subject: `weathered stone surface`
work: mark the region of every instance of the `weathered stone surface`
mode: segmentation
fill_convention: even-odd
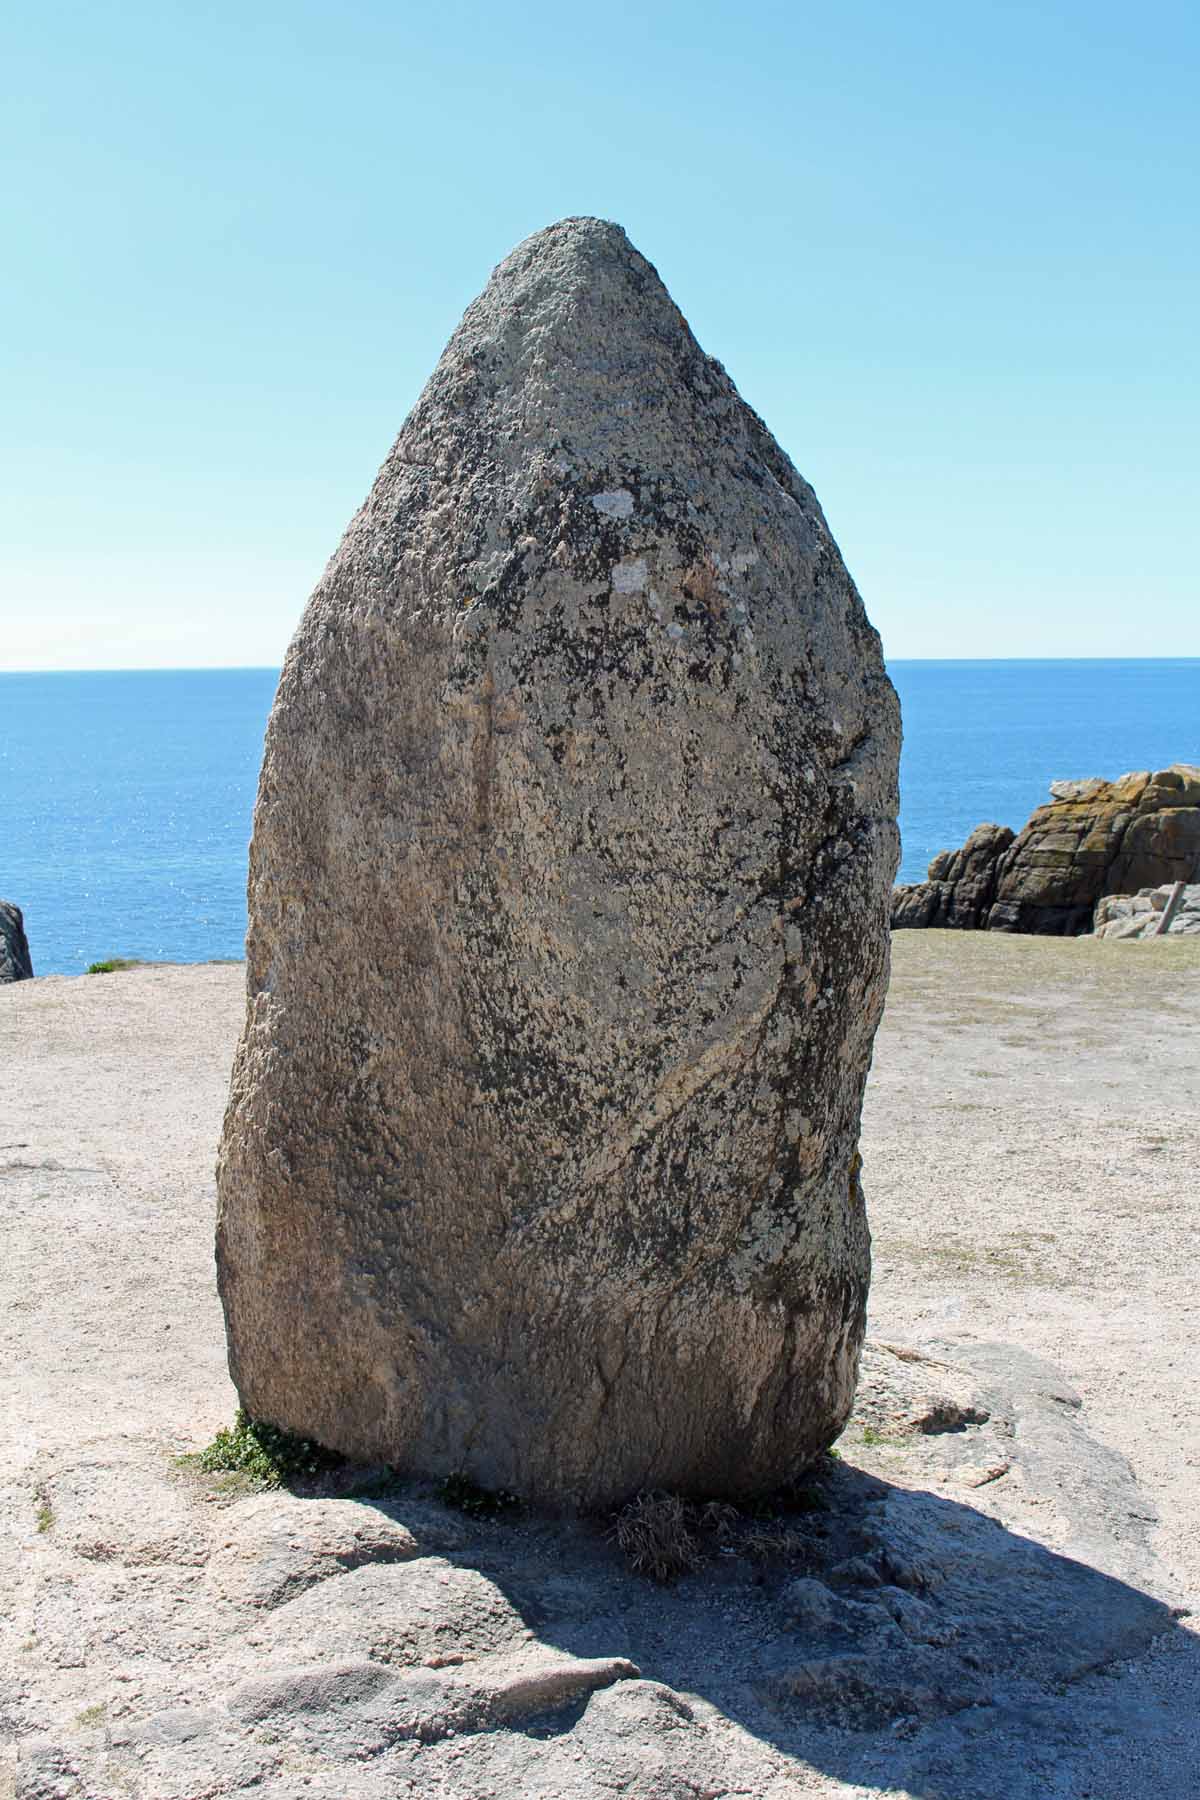
[[[1180,880],[1187,882],[1200,876],[1200,805],[1178,805],[1140,813],[1128,824],[1118,852],[1106,873],[1106,892],[1137,892],[1144,886],[1151,887]]]
[[[1078,1746],[1109,1728],[1114,1683],[1089,1694],[1088,1675],[1180,1635],[1152,1547],[1155,1509],[1121,1457],[1089,1434],[1079,1398],[1053,1367],[1007,1345],[942,1342],[927,1346],[867,1343],[858,1399],[840,1450],[811,1480],[808,1508],[773,1521],[735,1515],[698,1572],[665,1589],[631,1573],[597,1522],[520,1516],[486,1522],[447,1512],[416,1484],[396,1482],[384,1500],[223,1493],[217,1479],[174,1472],[163,1444],[127,1436],[44,1455],[12,1494],[22,1576],[7,1644],[18,1800],[194,1800],[198,1794],[393,1800],[399,1795],[585,1800],[626,1794],[673,1800],[740,1794],[792,1800],[824,1773],[830,1791],[992,1796],[999,1766],[1009,1792],[1033,1800],[1045,1786],[1008,1780],[1026,1766],[1031,1718],[1041,1741]],[[242,1578],[258,1549],[269,1579],[249,1590]],[[975,1747],[959,1737],[967,1708],[986,1733]],[[1134,1742],[1153,1752],[1157,1723],[1141,1719]],[[1182,1768],[1178,1748],[1179,1715],[1161,1722]],[[459,1545],[451,1559],[426,1549],[449,1535]],[[1061,1792],[1104,1791],[1081,1777]]]
[[[1052,802],[1036,810],[1019,835],[1003,843],[1001,827],[979,826],[959,852],[940,852],[929,865],[927,882],[893,890],[892,928],[950,925],[1047,935],[1074,935],[1091,930],[1095,909],[1102,896],[1200,877],[1200,769],[1183,763],[1155,773],[1135,772],[1110,782],[1099,779],[1051,782]]]
[[[855,1157],[862,1086],[886,982],[887,892],[894,866],[898,712],[877,642],[811,490],[691,333],[653,270],[614,224],[566,220],[517,248],[468,311],[310,603],[288,656],[269,729],[251,853],[248,1010],[221,1150],[218,1263],[233,1375],[248,1411],[352,1453],[432,1474],[462,1469],[481,1482],[563,1505],[608,1500],[648,1485],[743,1494],[771,1487],[831,1441],[851,1406],[868,1272],[868,1237]]]
[[[459,1666],[399,1673],[375,1662],[317,1663],[250,1680],[232,1694],[229,1709],[245,1723],[275,1722],[311,1751],[329,1759],[373,1756],[409,1739],[428,1745],[465,1733],[477,1732],[559,1712],[614,1682],[639,1678],[638,1668],[620,1657],[581,1659],[535,1647],[510,1655],[458,1658]]]
[[[11,902],[0,900],[0,984],[32,978],[33,970],[21,909]]]
[[[265,1660],[290,1666],[332,1659],[370,1661],[399,1666],[421,1665],[462,1651],[454,1640],[457,1633],[467,1634],[474,1655],[522,1648],[531,1636],[518,1612],[494,1583],[474,1569],[457,1567],[440,1557],[424,1557],[410,1562],[366,1562],[277,1606],[255,1630],[253,1642]]]
[[[376,1507],[343,1499],[304,1501],[269,1493],[241,1509],[208,1561],[205,1577],[215,1596],[231,1604],[269,1610],[297,1597],[326,1579],[367,1563],[403,1562],[421,1553],[413,1533]]]
[[[1163,914],[1173,890],[1172,884],[1153,888],[1145,888],[1135,895],[1113,894],[1104,896],[1096,907],[1093,929],[1097,937],[1129,939],[1155,936],[1159,934]],[[1185,886],[1177,911],[1168,924],[1166,935],[1200,935],[1200,883]]]

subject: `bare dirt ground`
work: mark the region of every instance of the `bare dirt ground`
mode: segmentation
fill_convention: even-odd
[[[1155,1547],[1181,1584],[1200,1599],[1200,1294],[1189,1277],[1200,1249],[1200,946],[1186,941],[1123,943],[915,931],[895,934],[890,997],[877,1043],[863,1126],[864,1173],[874,1241],[871,1331],[883,1336],[1014,1341],[1054,1362],[1083,1396],[1092,1431],[1128,1458],[1144,1491],[1163,1516]]]
[[[340,1514],[347,1501],[194,1494],[170,1468],[170,1453],[204,1444],[234,1413],[212,1266],[213,1159],[242,1004],[241,966],[145,967],[101,977],[39,980],[0,989],[0,1039],[10,1080],[0,1135],[4,1405],[0,1428],[0,1727],[9,1744],[0,1784],[31,1800],[217,1795],[510,1796],[869,1796],[1184,1800],[1200,1790],[1200,1636],[1150,1602],[1200,1610],[1197,1226],[1200,1221],[1200,942],[1100,943],[905,931],[894,938],[894,980],[868,1092],[862,1152],[876,1249],[871,1336],[924,1347],[915,1365],[879,1350],[833,1486],[862,1522],[836,1552],[872,1546],[892,1573],[852,1590],[828,1543],[808,1564],[763,1576],[734,1547],[666,1595],[621,1572],[595,1533],[529,1522],[505,1540],[448,1519],[420,1495]],[[442,1624],[468,1619],[467,1664],[492,1671],[470,1687],[454,1656],[398,1649],[384,1624],[364,1638],[370,1572],[410,1587],[407,1606],[426,1618],[430,1583],[456,1597]],[[927,1382],[986,1400],[941,1439],[888,1384],[914,1367]],[[886,1686],[900,1645],[911,1662],[883,1712],[838,1710],[854,1673]],[[987,1621],[987,1592],[969,1595],[971,1570],[991,1594],[1058,1596],[1057,1607]],[[955,1635],[984,1684],[947,1696],[947,1645]],[[255,1676],[272,1648],[309,1672],[269,1692]],[[1074,1657],[1102,1613],[1114,1621],[1101,1649]],[[388,1687],[415,1658],[426,1686]],[[926,1572],[900,1574],[902,1540]],[[797,1642],[820,1640],[823,1661],[798,1656]]]

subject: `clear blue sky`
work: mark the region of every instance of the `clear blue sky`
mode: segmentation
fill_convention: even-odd
[[[695,329],[813,483],[890,656],[1200,655],[1200,124],[1200,10],[1189,4],[1050,3],[661,5],[278,3],[49,3],[8,14],[0,118],[5,185],[0,390],[6,419],[0,476],[1,667],[277,663],[308,593],[467,302],[513,243],[563,214],[615,217],[658,268]]]

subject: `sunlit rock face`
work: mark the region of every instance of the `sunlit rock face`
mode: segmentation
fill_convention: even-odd
[[[519,245],[468,310],[303,615],[269,725],[251,854],[247,1013],[221,1151],[218,1262],[234,1378],[249,1412],[353,1454],[429,1474],[456,1471],[555,1506],[602,1504],[648,1486],[743,1496],[774,1487],[831,1442],[851,1407],[870,1266],[856,1148],[863,1086],[886,983],[888,897],[896,861],[898,709],[872,629],[812,492],[718,364],[702,352],[656,273],[613,223],[571,218]]]
[[[892,903],[892,928],[946,927],[1050,935],[1079,935],[1116,918],[1098,911],[1105,898],[1145,897],[1158,885],[1200,879],[1200,768],[1179,762],[1158,772],[1131,772],[1111,781],[1100,778],[1051,781],[1051,801],[1036,809],[1019,834],[991,823],[977,826],[960,850],[939,852],[929,864],[926,882],[895,888]]]

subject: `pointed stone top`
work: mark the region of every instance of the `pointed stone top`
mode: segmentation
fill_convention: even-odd
[[[619,224],[584,217],[563,219],[523,241],[496,267],[485,289],[468,311],[446,350],[452,356],[464,335],[474,348],[477,332],[509,338],[515,325],[540,339],[543,356],[552,346],[557,354],[583,362],[601,346],[611,352],[635,337],[647,336],[661,343],[674,338],[676,353],[703,355],[654,267],[640,254]]]
[[[510,471],[562,450],[578,476],[627,468],[668,475],[706,451],[722,467],[752,465],[815,513],[815,499],[758,418],[741,399],[723,367],[702,350],[653,265],[636,249],[619,223],[588,217],[563,218],[523,241],[496,267],[481,295],[468,308],[403,430],[382,477],[388,483],[401,467],[428,466],[444,480],[456,480],[486,446],[490,464]]]
[[[601,267],[622,264],[655,275],[653,268],[637,250],[622,227],[617,222],[586,216],[572,216],[560,220],[531,235],[516,246],[494,270],[491,280],[515,281],[535,269],[546,268],[562,279],[574,268],[587,272]]]
[[[503,268],[519,259],[530,260],[541,255],[558,252],[584,259],[590,256],[611,256],[635,258],[644,261],[631,243],[623,227],[618,222],[587,215],[572,215],[554,222],[529,236],[516,246],[498,267]]]

